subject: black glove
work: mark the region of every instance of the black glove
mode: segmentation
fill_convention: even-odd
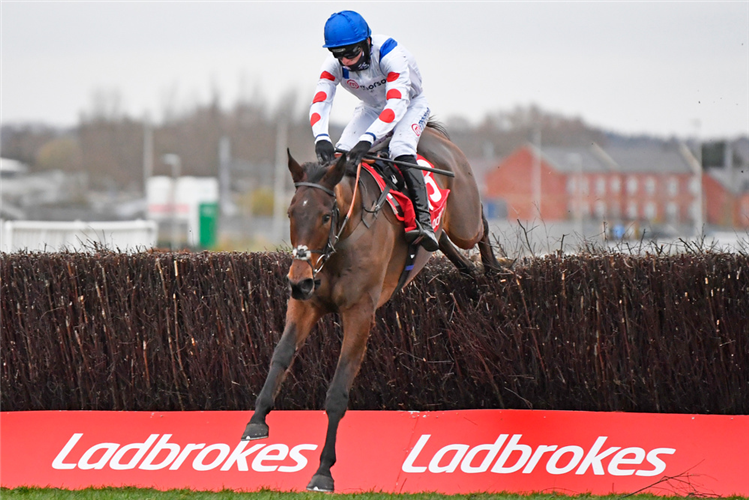
[[[361,162],[363,158],[369,151],[372,145],[370,142],[363,140],[357,143],[350,151],[348,154],[348,160],[349,164],[359,167],[358,166]]]
[[[319,140],[315,145],[315,152],[318,160],[321,164],[325,164],[331,162],[335,157],[335,149],[333,145],[330,141],[326,140]]]

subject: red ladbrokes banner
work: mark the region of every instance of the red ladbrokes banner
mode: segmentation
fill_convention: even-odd
[[[337,492],[382,491],[387,492],[439,492],[443,493],[556,491],[569,494],[589,492],[595,494],[625,493],[643,490],[657,494],[686,494],[749,495],[749,416],[721,416],[510,410],[466,410],[442,412],[349,411],[341,423],[337,449],[338,463],[332,468]],[[327,420],[323,411],[279,411],[269,414],[270,439],[243,443],[239,438],[252,412],[41,412],[5,412],[0,414],[0,484],[5,487],[46,486],[76,489],[92,486],[133,486],[166,489],[303,490],[318,466]]]

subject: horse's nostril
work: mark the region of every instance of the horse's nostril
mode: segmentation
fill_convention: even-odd
[[[300,289],[305,293],[307,293],[311,292],[314,288],[314,280],[310,278],[308,279],[302,280],[299,284]]]
[[[311,278],[307,278],[295,283],[290,281],[291,291],[292,297],[296,299],[304,300],[310,298],[314,290],[315,286],[315,281]]]

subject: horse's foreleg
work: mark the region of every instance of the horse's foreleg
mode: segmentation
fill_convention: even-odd
[[[269,429],[266,423],[266,416],[272,410],[275,398],[298,349],[305,341],[310,331],[321,315],[316,309],[306,302],[291,299],[288,304],[286,324],[283,334],[273,353],[268,374],[262,389],[257,398],[254,413],[242,436],[242,440],[251,440],[267,438],[269,434]]]
[[[350,389],[362,363],[366,349],[366,344],[374,317],[374,307],[365,307],[352,311],[348,311],[342,314],[344,333],[344,337],[338,364],[327,394],[325,407],[328,418],[328,424],[325,443],[320,458],[320,466],[307,487],[310,491],[334,491],[334,483],[330,469],[336,463],[336,437],[339,424],[347,409]]]

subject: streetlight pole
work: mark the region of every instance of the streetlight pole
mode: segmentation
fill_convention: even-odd
[[[581,154],[573,153],[570,158],[575,168],[575,209],[575,218],[576,228],[582,240],[585,241],[583,221],[583,192],[582,188],[583,178],[583,167]]]
[[[695,120],[696,136],[696,149],[695,153],[696,159],[696,165],[694,170],[696,187],[695,198],[696,208],[694,216],[695,228],[694,226],[695,237],[698,241],[702,239],[703,234],[704,216],[703,184],[702,151],[702,147],[700,133],[700,129],[701,123],[699,119]]]
[[[181,175],[181,160],[179,156],[175,154],[164,154],[161,159],[167,164],[171,166],[172,181],[172,185],[170,201],[171,229],[171,249],[174,251],[177,247],[176,243],[178,234],[177,227],[177,203],[176,205],[177,182]]]
[[[533,202],[539,214],[539,219],[543,220],[543,216],[541,203],[541,127],[539,123],[535,128],[533,136],[533,140],[536,150],[533,156],[532,173],[532,190]]]
[[[143,122],[143,130],[144,134],[143,139],[143,187],[144,197],[147,197],[148,182],[153,173],[153,128],[151,123],[150,116],[146,112]]]
[[[230,193],[231,175],[231,145],[229,137],[223,136],[219,143],[219,194],[221,215],[225,216],[234,214],[235,210],[232,202]]]
[[[283,229],[286,195],[287,162],[285,149],[287,144],[288,132],[288,125],[285,119],[282,118],[277,124],[274,182],[273,224],[273,236],[274,244],[279,245],[283,238]]]

